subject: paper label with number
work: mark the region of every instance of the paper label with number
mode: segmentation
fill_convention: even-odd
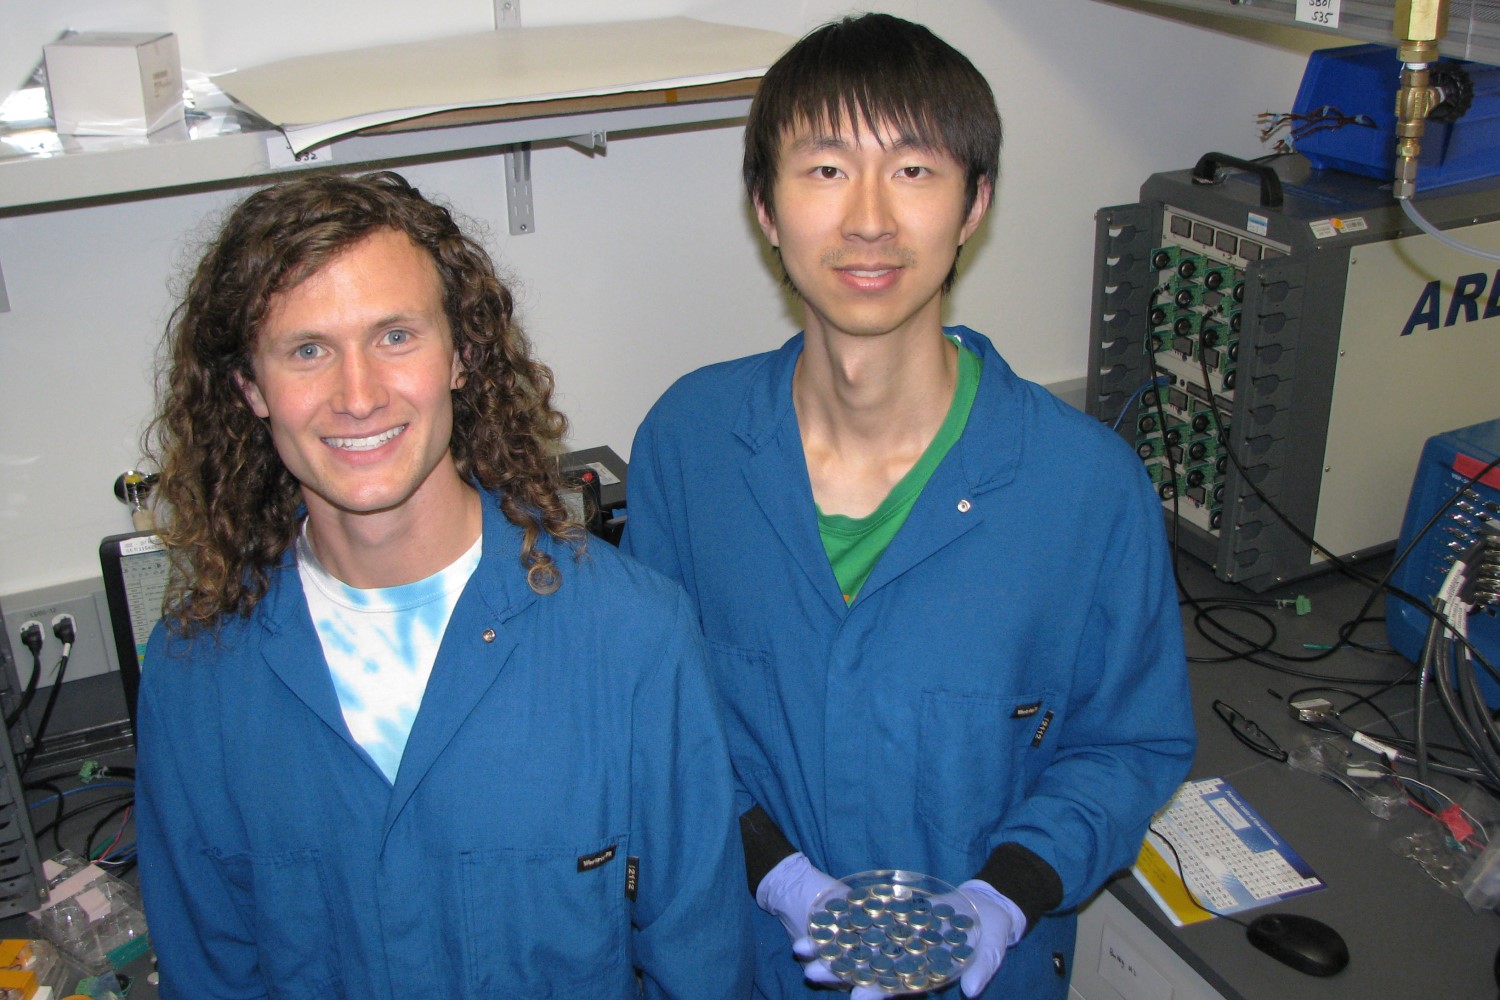
[[[1297,0],[1295,20],[1324,28],[1338,28],[1340,22],[1341,0]]]

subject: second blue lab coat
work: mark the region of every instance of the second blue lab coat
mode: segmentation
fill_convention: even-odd
[[[822,545],[790,387],[802,337],[775,352],[708,367],[678,381],[649,414],[632,446],[626,550],[683,583],[698,609],[716,681],[726,703],[734,763],[746,790],[741,809],[758,803],[814,865],[836,877],[877,868],[915,869],[956,884],[977,874],[998,845],[1018,843],[1054,869],[1062,885],[1061,904],[1010,951],[986,998],[1062,998],[1074,949],[1074,908],[1136,855],[1149,818],[1183,779],[1195,748],[1182,639],[1159,503],[1135,454],[1106,428],[1015,375],[986,338],[959,326],[946,331],[983,358],[979,389],[962,436],[941,463],[851,607],[846,605]],[[810,996],[779,921],[757,910],[757,989],[773,998]],[[1027,886],[1000,878],[995,887],[1018,900]]]

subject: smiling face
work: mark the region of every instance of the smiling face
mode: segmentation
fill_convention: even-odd
[[[761,228],[780,253],[788,278],[804,300],[807,334],[866,336],[941,329],[941,291],[961,246],[975,231],[990,202],[990,186],[983,180],[971,206],[966,207],[967,181],[964,168],[945,152],[907,142],[883,128],[876,134],[846,121],[836,130],[802,123],[784,133],[772,193],[774,212],[762,203],[756,205]]]
[[[452,389],[459,384],[459,361],[445,312],[440,277],[430,256],[397,230],[378,230],[353,245],[298,284],[274,295],[251,354],[254,378],[241,386],[254,413],[267,421],[278,456],[299,483],[313,523],[346,515],[363,515],[422,505],[462,488],[449,448],[453,419]]]

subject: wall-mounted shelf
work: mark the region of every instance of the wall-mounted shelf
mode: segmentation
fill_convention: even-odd
[[[1297,17],[1298,0],[1151,0],[1139,5],[1157,14],[1162,6],[1185,8],[1229,17],[1257,20],[1282,26],[1312,30],[1338,38],[1396,45],[1392,29],[1394,6],[1393,0],[1341,0],[1338,4],[1338,27],[1328,28]],[[1455,58],[1500,65],[1500,0],[1450,0],[1448,30],[1439,47],[1443,54]],[[1137,0],[1105,0],[1120,6],[1137,6]]]
[[[211,120],[136,139],[59,137],[49,132],[8,137],[38,150],[0,157],[0,216],[35,213],[83,205],[161,196],[194,189],[263,183],[274,174],[320,164],[347,166],[498,153],[522,144],[589,137],[592,146],[596,136],[689,124],[712,124],[743,119],[759,80],[749,79],[700,86],[456,110],[412,119],[338,139],[314,151],[312,160],[296,163],[282,133],[232,110],[212,112]]]
[[[0,216],[26,214],[91,203],[147,198],[192,189],[260,183],[270,174],[314,166],[355,167],[500,152],[512,154],[505,173],[513,197],[529,195],[529,165],[524,162],[530,144],[563,140],[595,152],[610,133],[732,121],[744,117],[761,75],[793,39],[779,33],[678,17],[613,23],[517,27],[360,49],[299,56],[223,74],[195,90],[187,120],[142,137],[62,136],[47,128],[0,130]],[[497,2],[497,25],[516,10],[515,0]]]

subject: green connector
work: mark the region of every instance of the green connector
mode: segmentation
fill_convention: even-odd
[[[1179,308],[1184,309],[1202,304],[1206,291],[1200,282],[1195,279],[1186,279],[1174,276],[1169,287],[1171,302]],[[1191,301],[1179,297],[1179,293],[1191,293]]]
[[[1163,246],[1155,249],[1151,252],[1150,260],[1153,267],[1157,270],[1175,269],[1183,253],[1182,248],[1174,246]]]
[[[1234,273],[1232,269],[1225,267],[1216,267],[1203,271],[1199,278],[1209,290],[1219,292],[1230,297],[1234,280]]]

